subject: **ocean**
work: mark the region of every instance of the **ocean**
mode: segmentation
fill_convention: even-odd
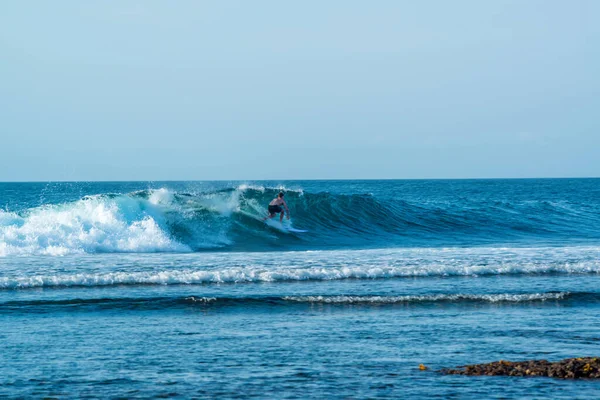
[[[519,180],[442,180],[141,182],[0,183],[0,398],[449,398],[600,398],[600,382],[544,378],[478,377],[439,374],[439,369],[500,360],[559,359],[600,354],[600,179],[527,179]],[[269,202],[282,190],[292,215],[283,225],[262,222]],[[289,226],[309,232],[289,232]]]

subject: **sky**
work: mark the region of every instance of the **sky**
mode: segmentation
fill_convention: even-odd
[[[146,0],[68,1],[0,1],[0,181],[350,179],[600,177],[600,0],[399,1],[246,1]]]

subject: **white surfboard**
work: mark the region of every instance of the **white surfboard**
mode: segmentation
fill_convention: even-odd
[[[292,227],[288,227],[287,229],[289,232],[304,233],[308,232],[308,230],[298,229]]]
[[[269,226],[279,230],[283,232],[304,233],[308,232],[308,230],[298,229],[295,228],[291,226],[291,223],[282,223],[278,221],[276,221],[272,219],[269,219],[264,222]]]

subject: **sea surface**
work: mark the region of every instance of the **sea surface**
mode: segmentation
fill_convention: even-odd
[[[0,398],[430,398],[600,398],[600,382],[537,378],[444,376],[438,369],[498,360],[549,359],[600,355],[600,179],[533,179],[525,180],[442,180],[320,181],[0,183]],[[262,222],[268,203],[282,189],[292,215],[283,225]],[[306,233],[289,232],[289,227],[304,229]]]

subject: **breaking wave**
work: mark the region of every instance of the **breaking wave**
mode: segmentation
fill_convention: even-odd
[[[205,250],[258,251],[300,249],[319,249],[478,244],[516,241],[523,239],[548,240],[570,238],[597,239],[600,234],[596,227],[600,222],[599,213],[585,206],[556,204],[547,201],[514,203],[493,201],[465,205],[465,201],[447,204],[413,203],[400,200],[383,200],[370,194],[341,195],[325,192],[309,193],[299,190],[242,185],[231,188],[200,193],[177,192],[163,188],[120,194],[89,195],[75,201],[58,204],[48,204],[19,211],[0,211],[0,255],[56,255],[98,253],[112,253],[193,252]],[[282,189],[286,190],[286,199],[292,211],[294,225],[310,231],[305,234],[296,234],[276,229],[261,222],[266,213],[266,205]]]

